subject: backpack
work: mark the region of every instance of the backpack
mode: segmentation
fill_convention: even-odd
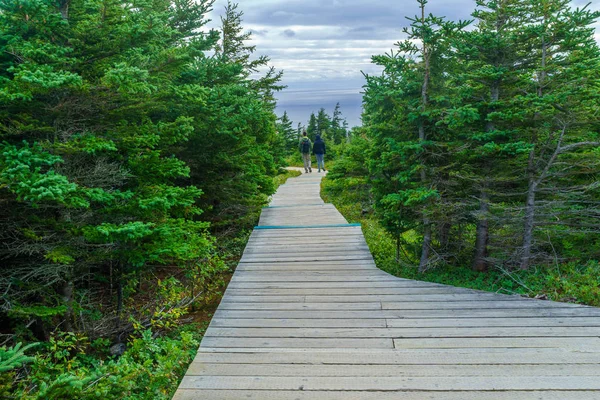
[[[308,140],[303,140],[301,144],[301,152],[304,153],[310,153],[310,141]]]

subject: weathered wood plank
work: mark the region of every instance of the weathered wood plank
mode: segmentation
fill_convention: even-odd
[[[255,400],[426,400],[553,400],[598,400],[598,391],[503,391],[495,391],[491,392],[481,391],[462,391],[458,392],[440,391],[415,392],[411,391],[371,391],[316,391],[294,390],[217,390],[207,389],[201,391],[201,398],[198,391],[193,389],[183,389],[177,392],[173,400],[198,400],[198,398],[216,400],[238,400],[242,399]]]
[[[392,339],[386,338],[277,338],[279,337],[271,338],[263,337],[259,338],[251,337],[252,338],[204,336],[201,345],[205,347],[218,347],[238,348],[243,347],[284,348],[354,348],[385,349],[392,349],[394,345]]]
[[[271,303],[263,302],[232,302],[225,298],[220,305],[223,309],[286,310],[359,310],[455,310],[482,309],[502,309],[506,310],[533,309],[574,308],[569,305],[554,305],[548,302],[548,304],[529,301],[465,301],[443,302],[411,302],[383,303],[383,308],[379,302],[361,302],[363,303],[343,302],[306,303],[278,302]]]
[[[251,337],[298,338],[424,338],[522,338],[559,338],[573,337],[592,338],[594,343],[600,344],[600,339],[596,340],[600,335],[600,327],[579,327],[575,329],[571,327],[526,327],[446,327],[400,328],[382,328],[372,327],[350,328],[245,328],[232,328],[212,327],[206,332],[206,336],[229,337],[237,337],[246,338]]]
[[[400,280],[402,279],[393,280],[389,280],[372,282],[353,281],[313,282],[308,286],[303,282],[257,282],[229,283],[228,288],[252,289],[275,288],[282,288],[317,289],[327,289],[332,288],[347,289],[351,290],[359,288],[373,288],[371,289],[388,288],[401,289],[403,288],[436,287],[455,288],[428,282],[419,282],[408,280]]]
[[[332,261],[355,260],[372,260],[371,256],[363,252],[358,252],[356,253],[332,255],[320,254],[304,254],[300,253],[292,256],[274,254],[270,256],[248,256],[244,255],[241,260],[242,261],[247,263],[252,262],[256,263],[261,262],[275,262],[294,261],[298,262],[315,261]]]
[[[339,328],[361,327],[378,328],[440,328],[469,327],[475,328],[500,327],[600,327],[600,317],[558,318],[513,318],[509,317],[499,318],[483,318],[407,319],[400,319],[366,318],[360,319],[352,318],[342,319],[320,318],[316,315],[309,318],[275,318],[269,319],[261,318],[220,318],[216,316],[212,319],[211,326],[220,327],[244,327],[249,328],[276,327],[280,328],[287,327],[304,327],[315,328],[320,327]]]
[[[510,296],[502,297],[489,293],[480,293],[464,295],[459,293],[439,294],[386,295],[357,294],[355,295],[310,295],[305,296],[299,295],[238,295],[233,292],[228,294],[226,302],[239,302],[243,303],[258,302],[296,302],[319,303],[334,302],[338,303],[369,302],[463,302],[466,301],[472,302],[486,301],[507,302],[513,302],[528,304],[532,301],[517,297]],[[539,306],[545,303],[534,303]]]
[[[222,301],[219,306],[220,309],[227,310],[381,310],[381,304],[376,302],[364,303],[239,303]]]
[[[193,362],[190,366],[187,375],[248,376],[301,377],[399,377],[403,376],[418,377],[450,377],[481,376],[498,377],[529,376],[600,376],[600,364],[537,364],[503,365],[498,364],[484,365],[365,365],[347,364],[323,365],[289,364],[232,364]]]
[[[241,376],[234,379],[223,376],[186,376],[181,383],[182,388],[197,388],[231,390],[247,389],[290,390],[335,390],[339,391],[350,390],[367,391],[419,390],[440,391],[456,391],[498,390],[600,390],[600,381],[597,377],[585,376],[551,376],[521,377],[517,376],[507,377],[437,377],[433,380],[429,377],[284,377]]]
[[[338,319],[357,318],[361,319],[376,318],[400,319],[408,321],[412,319],[456,319],[465,320],[486,318],[490,319],[501,318],[499,319],[511,318],[527,320],[529,318],[569,317],[574,319],[588,317],[600,317],[600,310],[584,308],[550,308],[548,309],[495,309],[475,310],[471,309],[461,310],[387,310],[349,311],[345,310],[297,311],[287,310],[283,311],[271,310],[232,310],[220,309],[215,312],[215,317],[222,318],[290,318],[315,318]]]
[[[507,348],[545,348],[568,349],[579,349],[587,351],[600,351],[600,339],[597,337],[589,337],[584,339],[564,337],[560,338],[532,337],[505,337],[489,338],[482,337],[458,338],[432,338],[422,337],[418,339],[410,338],[394,339],[395,348],[400,349],[417,349],[421,348],[426,349],[463,348],[484,347]]]
[[[467,289],[448,287],[439,287],[399,288],[395,287],[373,288],[308,288],[304,289],[298,288],[269,288],[247,289],[239,287],[230,287],[227,294],[234,295],[259,296],[262,295],[314,295],[331,296],[350,295],[354,294],[359,295],[401,295],[408,296],[413,295],[418,296],[434,294],[452,294],[469,293]]]
[[[314,318],[298,319],[267,319],[251,318],[247,319],[239,318],[227,319],[213,318],[210,325],[212,327],[246,327],[259,328],[306,327],[341,328],[362,327],[377,328],[375,327],[385,328],[387,325],[386,320],[382,318],[376,319],[323,319]]]
[[[231,364],[296,364],[319,365],[461,365],[509,364],[511,365],[532,364],[599,364],[600,352],[573,352],[565,349],[545,348],[492,348],[410,349],[397,349],[393,350],[367,349],[362,350],[332,349],[289,349],[279,350],[260,348],[255,348],[219,350],[201,347],[194,361],[199,362]]]

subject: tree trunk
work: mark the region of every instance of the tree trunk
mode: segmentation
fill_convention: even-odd
[[[117,313],[116,326],[117,330],[119,330],[121,326],[121,319],[123,307],[123,286],[121,274],[119,274],[117,285],[117,310],[116,315]]]
[[[69,17],[69,12],[70,0],[60,0],[59,3],[59,10],[63,19],[67,20]]]
[[[450,242],[450,233],[452,228],[452,224],[449,222],[443,222],[440,227],[439,230],[439,238],[440,246],[444,249],[448,249]]]
[[[488,192],[490,183],[488,178],[490,175],[490,167],[485,160],[483,169],[484,173],[483,180],[479,196],[479,209],[477,217],[476,235],[475,242],[475,253],[472,268],[476,271],[486,271],[488,268],[487,255],[488,257],[489,227],[489,196]],[[490,98],[492,102],[498,102],[500,95],[500,82],[494,81],[490,86]],[[488,133],[494,131],[496,128],[493,122],[488,121],[485,128]]]
[[[396,238],[396,246],[395,255],[395,259],[397,263],[400,261],[400,235],[401,234],[397,233]]]
[[[62,283],[60,287],[60,294],[62,298],[63,302],[67,308],[64,319],[64,332],[73,332],[73,293],[74,291],[73,284],[70,280]]]
[[[520,267],[521,270],[525,270],[529,269],[532,250],[533,240],[533,235],[535,212],[535,199],[537,186],[532,176],[530,177],[526,203],[525,208],[524,233],[523,240],[523,253],[521,258]]]
[[[431,225],[429,224],[427,218],[423,221],[428,224],[424,226],[423,243],[421,257],[419,267],[419,272],[425,272],[427,269],[431,247],[431,243],[432,233]]]
[[[488,219],[489,209],[489,201],[486,184],[484,184],[480,194],[478,218],[476,230],[475,247],[475,255],[472,267],[474,271],[486,271],[488,268],[488,264],[487,260],[488,252],[487,248],[489,239],[489,223]]]
[[[528,180],[528,188],[525,206],[525,214],[523,230],[523,235],[522,254],[520,262],[520,269],[525,270],[529,269],[532,253],[534,224],[535,216],[535,200],[537,187],[543,176],[536,180],[537,169],[536,166],[536,156],[535,152],[538,136],[536,131],[538,123],[536,123],[531,141],[533,147],[529,155],[527,170]],[[544,34],[542,34],[542,46],[540,71],[538,73],[538,80],[537,95],[541,98],[544,94],[544,88],[546,76],[546,63],[548,46]],[[557,150],[552,158],[548,163],[546,167],[546,171],[550,168],[552,162],[559,151],[561,140],[557,146]],[[537,112],[534,118],[535,123],[539,120],[540,116]],[[544,25],[547,21],[547,16],[544,14]]]
[[[432,232],[431,222],[426,214],[426,210],[423,210],[423,239],[421,256],[419,266],[419,272],[424,272],[427,268],[429,261],[429,256],[431,248]],[[424,40],[423,42],[423,49],[424,75],[421,94],[421,99],[423,111],[424,111],[428,103],[428,90],[430,75],[430,52]],[[426,139],[425,128],[423,118],[421,117],[418,128],[419,132],[419,142],[424,143]],[[421,173],[421,181],[423,185],[426,185],[427,179],[424,164]],[[421,3],[421,9],[422,13],[421,18],[423,24],[425,20],[425,4]]]
[[[431,244],[432,232],[431,223],[426,213],[426,210],[423,210],[423,239],[421,255],[419,266],[419,272],[424,272],[427,268],[429,260],[429,256],[431,248]],[[419,138],[422,143],[425,139],[425,134],[423,122],[419,122]],[[424,186],[426,183],[426,174],[424,169],[422,167],[421,172],[421,181]]]

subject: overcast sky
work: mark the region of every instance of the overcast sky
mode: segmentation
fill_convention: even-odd
[[[340,102],[342,112],[351,126],[360,125],[361,101],[361,89],[364,83],[363,71],[368,74],[377,74],[378,70],[370,62],[371,56],[389,51],[397,41],[403,39],[402,28],[407,25],[406,16],[414,16],[418,11],[416,0],[239,0],[239,9],[244,12],[244,27],[254,33],[252,43],[257,46],[257,53],[269,56],[274,67],[284,70],[283,83],[289,87],[278,94],[278,115],[286,109],[293,122],[305,124],[311,112],[323,107],[331,114],[336,102]],[[429,0],[427,11],[453,20],[468,19],[475,6],[475,0]],[[214,25],[219,22],[226,0],[217,0],[210,16]],[[592,0],[592,9],[600,9],[600,0]],[[581,5],[588,2],[576,0],[572,4]],[[600,40],[600,23],[595,36]]]

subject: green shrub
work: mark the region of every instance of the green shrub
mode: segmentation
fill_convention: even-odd
[[[102,399],[151,400],[170,399],[187,367],[195,355],[203,328],[193,324],[180,329],[167,336],[157,337],[149,330],[142,332],[140,336],[132,339],[127,345],[127,349],[123,355],[118,358],[102,356],[108,353],[108,342],[104,340],[90,345],[87,338],[73,334],[63,334],[53,338],[35,356],[26,358],[30,365],[21,372],[22,379],[16,379],[12,374],[13,382],[1,381],[0,392],[6,398],[29,400],[38,399],[67,399],[98,400]]]

